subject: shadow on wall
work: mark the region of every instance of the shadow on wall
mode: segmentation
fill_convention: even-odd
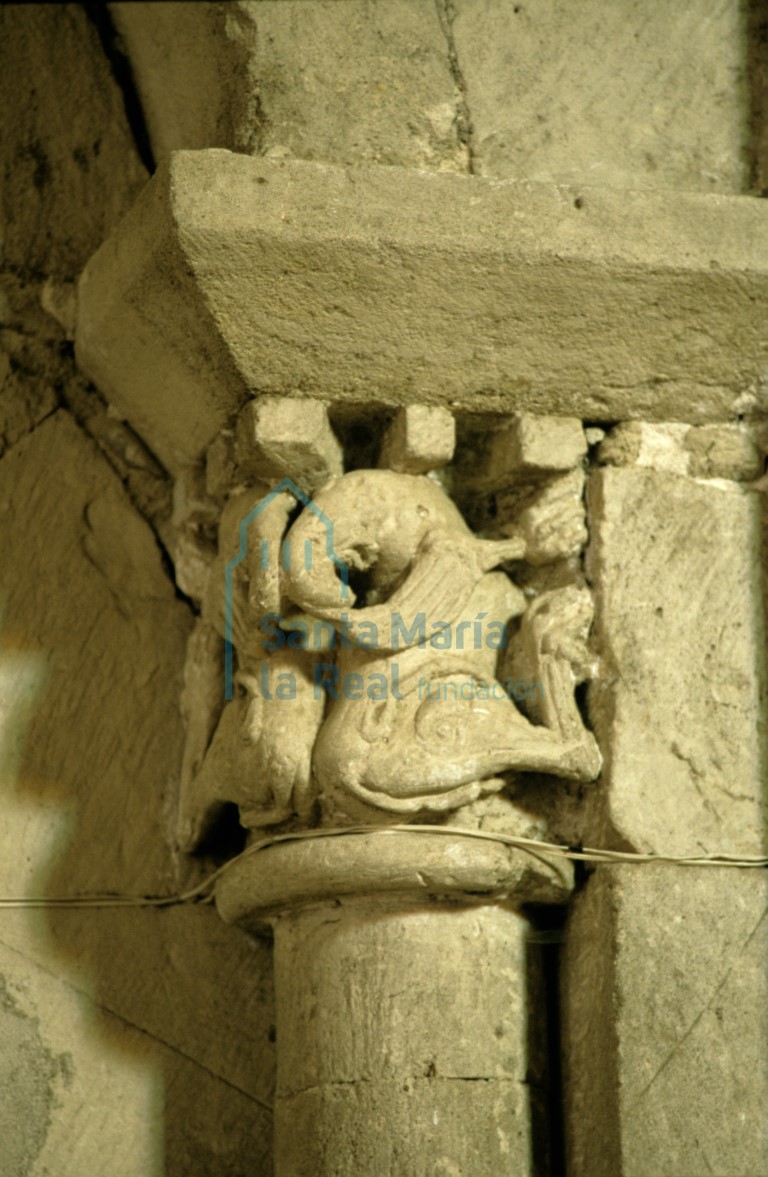
[[[168,894],[189,883],[190,864],[174,859],[167,842],[181,754],[180,680],[191,617],[164,572],[155,539],[96,448],[65,411],[58,411],[0,460],[0,532],[3,551],[14,555],[3,562],[0,709],[3,726],[2,786],[6,847],[1,866],[3,894],[75,895],[82,893]],[[13,1172],[39,1172],[38,1164],[62,1175],[100,1171],[108,1155],[110,1172],[120,1177],[267,1174],[271,1171],[271,1104],[273,1080],[271,946],[223,925],[211,906],[173,909],[0,911],[0,952],[5,980],[0,996],[0,1035],[15,1059],[29,1035],[36,1042],[30,1065],[0,1096],[0,1138]],[[16,1115],[27,1082],[30,1111]]]

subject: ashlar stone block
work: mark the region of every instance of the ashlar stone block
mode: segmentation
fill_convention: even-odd
[[[762,469],[763,461],[754,427],[747,423],[721,424],[694,426],[679,422],[666,423],[622,422],[612,429],[599,446],[598,459],[601,464],[619,466],[638,466],[705,479],[719,478],[734,481],[747,481],[757,478]]]
[[[496,482],[503,482],[505,475],[532,474],[567,471],[579,464],[587,449],[584,433],[579,419],[524,415],[514,418],[509,428],[498,432],[493,438],[490,455],[491,477]]]
[[[380,461],[380,465],[402,473],[421,474],[446,465],[453,456],[456,440],[456,426],[454,416],[446,409],[424,405],[408,405],[399,410],[385,438]]]
[[[248,478],[268,481],[290,476],[302,489],[311,492],[330,478],[342,474],[343,458],[341,447],[331,428],[326,407],[321,402],[309,399],[282,399],[275,396],[249,402],[238,417],[236,436],[236,447],[240,472]]]
[[[590,713],[600,745],[611,750],[606,771],[594,795],[602,816],[595,827],[604,834],[606,826],[634,849],[681,855],[725,853],[751,855],[764,853],[766,823],[765,772],[765,646],[760,563],[760,494],[735,482],[698,480],[646,466],[607,467],[590,476],[588,493],[590,540],[587,571],[596,593],[595,640],[601,652],[601,671],[590,692]]]
[[[253,158],[213,149],[177,152],[157,172],[128,216],[90,261],[80,281],[76,346],[80,365],[171,470],[195,461],[251,395],[318,396],[329,402],[433,405],[472,412],[577,417],[592,421],[640,420],[729,421],[765,403],[764,301],[768,290],[768,206],[757,198],[592,189],[585,203],[576,188],[375,166],[345,167],[286,159]]]
[[[535,4],[496,3],[492,0],[454,0],[453,33],[472,116],[474,173],[501,178],[524,175],[564,183],[582,182],[587,204],[594,186],[740,192],[746,185],[744,144],[748,115],[743,76],[745,56],[744,15],[737,1],[715,5],[708,0],[690,0],[684,5],[659,5],[643,0],[583,0],[576,6],[557,0],[536,0]]]
[[[576,898],[567,924],[562,973],[566,1147],[570,1177],[651,1177],[743,1177],[768,1172],[768,1134],[765,1123],[768,1086],[765,1046],[768,1036],[768,936],[766,871],[762,870],[627,864],[599,867]]]

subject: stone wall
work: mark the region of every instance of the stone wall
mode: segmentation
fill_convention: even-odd
[[[590,696],[590,719],[609,755],[607,771],[582,817],[568,792],[555,822],[561,836],[663,852],[765,853],[761,594],[757,565],[758,475],[726,432],[765,410],[756,378],[766,267],[752,260],[763,209],[744,195],[765,190],[765,68],[758,55],[765,24],[757,3],[527,0],[252,0],[242,3],[133,3],[6,6],[0,13],[0,105],[4,111],[0,331],[0,780],[4,812],[1,894],[172,893],[198,880],[233,848],[223,839],[195,858],[179,853],[174,834],[184,732],[181,708],[185,652],[198,610],[195,553],[179,539],[191,469],[249,394],[305,392],[360,405],[375,384],[379,404],[449,401],[467,413],[564,412],[607,428],[632,419],[717,426],[680,453],[680,433],[613,432],[588,481],[592,543],[586,571],[598,589],[602,674]],[[170,910],[0,910],[0,1167],[9,1174],[224,1175],[271,1172],[274,1027],[271,948],[201,907]],[[754,1177],[766,1158],[759,1099],[764,1071],[763,892],[759,878],[687,876],[668,866],[638,878],[604,866],[583,879],[570,917],[562,973],[567,1158],[574,1176]],[[299,341],[277,327],[285,295],[261,303],[254,265],[267,257],[263,287],[274,293],[287,256],[305,309]],[[216,235],[205,222],[208,197],[224,171],[246,187],[263,179],[261,220],[222,186]],[[681,567],[670,559],[692,526],[705,540]],[[649,628],[637,610],[655,592],[659,611]],[[78,322],[76,286],[84,267],[107,238],[83,285]],[[519,182],[514,213],[496,181]],[[350,288],[370,315],[363,334]],[[300,275],[314,264],[324,276],[307,287]],[[565,325],[541,345],[553,314]],[[688,740],[679,740],[676,708],[682,707]],[[127,278],[107,292],[105,273]]]
[[[210,858],[191,865],[173,853],[171,836],[183,734],[179,703],[186,642],[194,618],[188,600],[178,591],[162,535],[171,507],[171,481],[156,459],[78,371],[73,359],[74,284],[84,263],[131,205],[147,177],[100,32],[105,30],[78,5],[5,7],[0,15],[4,258],[0,294],[0,618],[1,781],[3,808],[0,890],[4,896],[95,893],[172,894],[212,867]],[[10,1174],[227,1174],[268,1169],[273,1069],[271,967],[269,947],[223,926],[211,907],[171,911],[5,910],[0,913],[0,1170]]]

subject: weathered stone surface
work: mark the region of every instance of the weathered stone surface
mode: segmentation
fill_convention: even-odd
[[[7,265],[73,277],[134,199],[147,173],[137,154],[126,119],[122,96],[99,44],[99,37],[80,4],[4,5],[0,14],[0,106],[6,113],[7,131],[1,147],[3,257]],[[66,62],[66,67],[52,68],[56,62]]]
[[[570,864],[561,859],[539,859],[496,842],[444,835],[414,834],[382,834],[330,836],[325,840],[290,841],[250,855],[230,868],[217,886],[217,906],[223,919],[251,930],[263,928],[265,920],[278,913],[312,902],[346,897],[396,895],[401,902],[448,896],[455,902],[476,903],[479,896],[500,901],[563,903],[573,882]]]
[[[396,471],[413,474],[421,474],[446,465],[453,456],[456,438],[456,425],[454,416],[445,409],[416,404],[405,406],[398,411],[385,437],[380,458],[380,465]]]
[[[326,406],[315,400],[302,398],[290,399],[267,397],[247,403],[238,417],[236,437],[236,451],[240,474],[245,480],[276,481],[288,475],[306,493],[311,493],[330,478],[341,475],[344,466],[341,447],[330,426]]]
[[[729,192],[744,191],[748,182],[745,160],[749,113],[744,78],[746,65],[744,11],[740,4],[695,0],[685,5],[660,7],[651,0],[619,0],[607,6],[599,0],[586,0],[577,6],[555,0],[516,4],[482,0],[453,0],[453,35],[471,119],[473,164],[476,175],[628,188],[652,187]]]
[[[212,625],[200,617],[188,639],[184,673],[184,683],[181,699],[181,710],[185,722],[186,732],[179,793],[179,810],[182,810],[192,781],[200,769],[223,707],[223,689],[224,647],[222,638]],[[180,811],[178,825],[184,825],[184,815]]]
[[[589,711],[607,763],[594,795],[586,843],[620,845],[674,855],[765,854],[764,640],[760,567],[760,496],[727,478],[755,476],[756,439],[747,427],[623,423],[600,444],[599,458],[610,466],[590,476],[588,575],[596,597],[595,643],[601,654],[600,671],[590,690]],[[625,866],[599,867],[578,896],[569,922],[563,970],[563,1011],[567,1153],[572,1177],[693,1177],[705,1171],[722,1177],[763,1172],[768,1162],[764,1115],[768,1078],[763,1052],[766,1035],[766,943],[764,871]]]
[[[538,417],[522,415],[513,419],[508,429],[503,429],[494,435],[490,458],[493,469],[491,476],[496,483],[502,485],[504,474],[531,474],[570,470],[580,463],[586,452],[586,442],[580,420],[574,418]]]
[[[587,542],[586,512],[583,498],[585,477],[581,468],[557,476],[530,496],[512,524],[503,526],[503,530],[521,535],[525,543],[526,562],[538,567],[557,560],[577,557]],[[506,510],[502,497],[501,510]]]
[[[53,412],[56,406],[56,394],[49,384],[36,384],[26,380],[15,379],[13,360],[7,351],[0,351],[0,454],[13,445]]]
[[[173,563],[174,581],[183,594],[200,606],[207,596],[211,571],[215,558],[215,552],[211,544],[197,535],[195,528],[188,528],[173,533],[168,540],[168,553]]]
[[[764,870],[601,865],[576,900],[567,927],[563,967],[563,1013],[567,1152],[571,1177],[701,1177],[751,1177],[768,1171],[768,1137],[765,1120],[768,1086],[765,1046],[768,1035],[768,985],[765,963],[768,952],[768,891]]]
[[[279,919],[275,939],[279,1064],[276,1110],[276,1159],[278,1170],[296,1177],[356,1177],[360,1174],[430,1175],[463,1173],[470,1177],[502,1172],[529,1173],[531,1150],[526,1061],[528,1001],[535,995],[526,993],[525,921],[513,911],[491,906],[472,909],[362,909],[342,904]],[[450,957],[450,970],[435,966]]]
[[[228,1177],[248,1163],[266,1174],[271,1160],[271,1111],[156,1035],[101,1008],[95,1021],[91,995],[52,973],[50,957],[45,967],[0,942],[0,1127],[0,1160],[4,1174],[43,1177],[53,1173],[66,1177],[107,1172],[124,1177],[145,1177],[154,1172],[183,1177],[202,1167],[212,1177]]]
[[[755,479],[762,472],[763,463],[754,428],[744,423],[728,425],[689,426],[678,423],[655,424],[644,422],[628,422],[617,425],[601,442],[598,452],[598,461],[606,465],[651,467],[656,470],[708,479],[720,478],[735,481]]]
[[[223,147],[240,152],[258,151],[263,126],[258,79],[252,75],[251,63],[256,35],[255,23],[248,4],[228,3],[225,8],[215,3],[161,4],[135,1],[109,3],[110,13],[129,57],[156,160],[165,159],[172,150]]]
[[[381,5],[367,0],[346,0],[343,11],[331,0],[306,0],[300,5],[261,0],[256,3],[161,5],[149,3],[112,3],[109,8],[126,44],[146,112],[155,155],[162,160],[175,149],[222,147],[251,154],[272,151],[340,163],[369,162],[466,171],[469,157],[464,139],[462,95],[451,73],[449,46],[435,4],[394,0]]]
[[[498,507],[504,501],[518,505],[523,497],[547,482],[550,476],[581,469],[587,450],[587,439],[579,419],[549,416],[518,415],[499,419],[492,416],[473,418],[474,426],[467,430],[457,451],[454,481],[457,487],[475,494],[493,493]]]
[[[602,464],[620,466],[640,466],[683,475],[690,472],[690,456],[685,445],[690,426],[680,423],[624,422],[612,429],[601,443],[598,450],[598,459]]]
[[[0,887],[1,894],[173,893],[198,876],[200,868],[178,862],[168,849],[181,759],[182,729],[178,700],[190,616],[165,573],[156,540],[97,449],[64,411],[58,411],[0,459],[0,535],[2,551],[15,553],[1,568],[2,632],[0,639],[0,785],[4,803]],[[69,1048],[90,1074],[78,1095],[62,1105],[47,1161],[50,1172],[99,1172],[88,1159],[114,1142],[116,1158],[151,1098],[151,1131],[157,1132],[162,1114],[169,1152],[166,1172],[183,1177],[190,1119],[209,1124],[209,1149],[232,1158],[231,1144],[216,1141],[210,1111],[231,1093],[243,1116],[243,1138],[264,1133],[264,1108],[270,1097],[272,1050],[267,1035],[272,1014],[269,948],[223,926],[210,907],[163,910],[3,911],[0,933],[5,953],[21,954],[48,975],[55,971],[77,994],[82,1032],[68,1028],[67,999],[41,1001],[38,1007],[45,1038],[57,1053]],[[122,1023],[138,1028],[140,1042],[151,1043],[151,1090],[118,1060],[135,1039]],[[80,1125],[95,1086],[125,1097],[127,1124],[110,1125],[112,1094],[96,1099],[87,1134]],[[84,1156],[83,1165],[56,1163],[58,1157]],[[164,1076],[169,1086],[164,1111],[158,1090]],[[246,1004],[252,1013],[246,1026],[241,1015]],[[210,1172],[227,1174],[223,1160]],[[141,1137],[135,1155],[145,1160]],[[173,1162],[170,1141],[182,1159]]]
[[[204,523],[215,525],[218,521],[218,511],[208,496],[205,470],[201,465],[182,469],[173,484],[171,523],[177,528]]]
[[[61,327],[44,311],[41,301],[42,285],[39,281],[30,281],[6,270],[0,273],[0,453],[9,448],[54,411],[60,394],[69,395],[71,386],[78,378],[71,361],[63,355]]]
[[[489,1082],[484,1076],[417,1078],[390,1081],[326,1084],[280,1099],[277,1108],[278,1122],[275,1155],[277,1170],[298,1177],[354,1177],[359,1174],[395,1174],[399,1177],[452,1177],[459,1174],[477,1177],[510,1171],[520,1174],[530,1173],[526,1122],[530,1115],[520,1078]]]
[[[205,470],[206,488],[208,494],[214,498],[225,497],[235,484],[236,468],[234,431],[223,430],[213,441],[206,454]]]
[[[109,1017],[109,1047],[93,1025],[87,998],[56,976],[0,942],[0,1165],[9,1177],[23,1174],[38,1177],[53,1172],[67,1176],[102,1171],[107,1139],[112,1172],[131,1177],[157,1172],[162,1160],[161,1088],[162,1084],[162,1050],[130,1025]]]
[[[648,468],[604,468],[591,477],[588,495],[591,541],[587,568],[596,596],[595,642],[601,653],[601,671],[590,692],[590,713],[600,745],[608,752],[606,770],[596,795],[607,827],[598,822],[593,838],[607,837],[610,831],[637,849],[682,855],[705,853],[763,854],[765,831],[765,664],[760,565],[760,496],[733,483],[704,482]]]
[[[43,309],[57,321],[62,329],[66,340],[74,341],[75,336],[77,312],[77,287],[74,281],[67,279],[59,281],[49,276],[42,287],[40,300]]]
[[[260,81],[260,94],[269,128],[268,143],[284,146],[297,157],[343,163],[371,162],[426,169],[464,171],[469,163],[466,144],[461,141],[462,95],[451,73],[449,46],[439,18],[438,6],[399,0],[382,5],[368,0],[353,0],[345,6],[342,20],[333,0],[299,6],[270,1],[247,5],[257,30],[253,71]]]
[[[171,467],[195,460],[250,393],[317,394],[328,400],[421,401],[445,406],[614,420],[618,418],[682,419],[692,422],[728,419],[758,403],[764,365],[762,304],[768,283],[762,250],[768,206],[750,198],[595,191],[581,207],[573,207],[577,192],[558,187],[370,167],[346,170],[307,162],[274,161],[211,151],[178,154],[155,177],[129,216],[89,263],[80,286],[77,350],[83,368]]]
[[[163,528],[163,534],[173,566],[175,583],[184,594],[200,605],[207,595],[210,573],[216,553],[211,534],[218,520],[218,507],[208,495],[206,469],[201,465],[182,468],[173,483],[171,520]]]
[[[203,205],[216,188],[210,223],[145,199],[144,254],[129,237],[121,242],[136,271],[119,289],[134,301],[130,315],[106,306],[93,335],[108,374],[122,365],[114,400],[159,455],[182,474],[253,392],[397,405],[421,395],[442,407],[582,414],[605,421],[638,414],[721,421],[758,404],[764,264],[758,259],[764,216],[753,205],[585,193],[584,180],[739,189],[735,122],[745,90],[734,78],[736,5],[662,14],[624,0],[609,12],[524,5],[348,3],[121,6],[115,16],[125,31],[159,155],[178,145],[273,153],[258,202],[214,176],[230,163],[175,179]],[[163,573],[155,541],[92,446],[68,436],[59,413],[17,446],[55,407],[57,377],[38,381],[4,419],[0,491],[10,621],[0,651],[4,789],[3,889],[174,889],[197,869],[161,848],[172,821],[180,743],[176,700],[187,616]],[[3,913],[3,934],[14,948],[69,979],[37,988],[24,964],[12,999],[39,1020],[43,1046],[57,1061],[74,1042],[75,1083],[60,1060],[50,1129],[33,1177],[114,1172],[267,1172],[271,1070],[268,951],[202,908],[178,911]],[[675,875],[593,895],[582,926],[584,963],[573,970],[578,1017],[570,1078],[588,1090],[572,1144],[580,1175],[728,1172],[734,1155],[756,1173],[767,1169],[758,1134],[765,994],[761,974],[747,957],[760,938],[758,899],[713,871],[686,906]],[[523,1107],[532,1076],[517,1066],[496,1084],[490,1014],[508,1003],[522,963],[518,943],[486,970],[489,928],[454,954],[447,950],[460,913],[449,911],[433,937],[374,934],[369,922],[340,949],[326,946],[285,988],[290,1000],[310,991],[338,1019],[338,1041],[325,1049],[328,1026],[308,1013],[288,1045],[301,1082],[283,1088],[281,1160],[290,1174],[339,1169],[334,1133],[359,1146],[350,1172],[413,1171],[432,1148],[438,1173],[494,1174],[528,1162],[517,1131],[498,1136],[500,1108]],[[681,491],[677,535],[665,516],[661,545],[668,559],[652,583],[638,574],[628,542],[609,535],[610,637],[627,681],[604,680],[602,723],[611,736],[614,684],[619,694],[619,824],[606,832],[645,845],[640,808],[631,799],[634,748],[649,734],[665,750],[673,713],[701,739],[711,711],[680,708],[670,690],[644,719],[642,675],[668,662],[679,636],[690,691],[720,690],[720,671],[694,644],[715,634],[705,595],[728,627],[714,635],[730,693],[718,705],[702,762],[685,746],[692,778],[665,811],[656,784],[646,798],[655,846],[702,786],[702,804],[727,805],[724,834],[739,847],[739,812],[753,800],[712,792],[759,780],[757,743],[744,716],[757,599],[732,589],[752,558],[736,551],[740,512],[713,509],[727,587],[713,592],[698,555],[675,580],[676,558],[708,533],[710,497],[697,516]],[[19,120],[25,145],[9,175],[59,195],[12,202],[11,261],[71,275],[103,235],[133,167],[101,145],[107,183],[82,122],[96,110],[81,74],[49,84],[40,60],[75,60],[70,39],[40,14],[44,52],[21,52],[5,76],[10,93],[24,71],[57,100]],[[705,428],[650,447],[642,476],[752,479],[756,457],[743,431]],[[129,431],[102,408],[84,419],[136,503],[158,526],[165,483]],[[422,167],[572,179],[571,190],[453,184],[436,177],[349,173],[274,161],[291,154],[346,163],[364,160]],[[215,722],[217,636],[203,623],[186,699],[204,707],[185,767],[199,765]],[[203,598],[206,566],[194,541],[209,508],[196,494],[177,497],[182,535],[170,544],[180,588]],[[545,559],[584,533],[573,488],[530,522]],[[660,634],[641,623],[649,594],[688,591],[696,580],[691,621],[679,607]],[[15,395],[31,350],[26,321],[2,339]],[[232,483],[230,446],[208,449],[206,491],[220,497]],[[385,960],[368,1036],[359,982],[371,955]],[[64,283],[43,286],[43,304],[71,337],[72,295]],[[381,1046],[411,1079],[370,1081],[348,1061],[380,1062]],[[634,28],[637,46],[622,52],[622,88],[597,68]],[[26,1085],[19,1093],[32,1126],[49,1095]],[[714,817],[703,831],[694,812],[694,847],[720,848]],[[19,1013],[0,1004],[7,1051],[18,1044]],[[609,1000],[584,1050],[577,1035],[594,1028],[596,975]],[[229,226],[225,250],[216,237],[230,206],[256,212]],[[642,789],[667,766],[652,748],[639,779]],[[27,1035],[37,1083],[52,1062]],[[609,524],[631,531],[642,494]],[[497,1045],[525,1052],[518,1020]],[[735,935],[745,956],[718,973]],[[727,743],[725,704],[744,720]],[[304,1147],[320,1125],[321,1162]],[[91,32],[94,62],[117,94]],[[614,1118],[613,1142],[599,1152],[607,1116]],[[391,1128],[396,1118],[413,1128],[405,1142]],[[119,102],[104,125],[123,128]],[[520,112],[545,116],[518,130]],[[505,59],[510,90],[493,75]],[[426,997],[437,991],[439,1022]]]
[[[748,6],[746,15],[748,43],[748,76],[751,105],[750,177],[753,191],[764,196],[768,193],[768,58],[765,52],[765,15],[760,5],[756,3]]]
[[[532,7],[475,0],[446,4],[345,0],[343,22],[333,1],[306,0],[300,5],[262,0],[258,3],[167,5],[116,2],[109,6],[130,57],[158,159],[177,149],[224,147],[251,154],[273,151],[336,163],[375,162],[438,170],[471,170],[484,176],[625,187],[670,187],[729,192],[743,191],[747,181],[744,149],[748,131],[743,18],[737,3],[713,7],[702,0],[683,12],[671,9],[661,14],[646,0],[623,0],[607,13],[599,3],[582,4],[576,14],[555,0]]]
[[[685,444],[690,454],[690,471],[693,476],[705,478],[721,478],[738,481],[754,479],[763,471],[764,459],[760,452],[754,430],[745,424],[728,426],[704,426],[691,428],[686,436]]]
[[[134,431],[109,408],[99,394],[75,368],[71,347],[59,322],[43,308],[44,292],[51,282],[6,271],[0,274],[0,377],[4,377],[0,391],[0,451],[11,447],[54,411],[59,404],[65,405],[81,427],[95,443],[108,464],[118,475],[135,507],[161,532],[170,513],[170,486],[166,473]]]
[[[181,752],[177,691],[189,620],[161,566],[160,553],[150,529],[134,509],[116,477],[67,413],[59,411],[4,456],[0,465],[0,523],[4,549],[14,551],[16,558],[3,564],[2,586],[4,641],[13,640],[44,673],[36,681],[29,729],[18,733],[22,788],[31,796],[73,799],[85,788],[86,821],[108,818],[113,852],[135,876],[122,878],[124,887],[150,887],[163,879],[164,847],[159,840],[151,850],[145,843],[148,789],[157,816]],[[102,847],[79,860],[80,885],[114,889],[113,863]],[[67,875],[58,880],[63,893],[72,893],[77,880]],[[61,591],[52,595],[48,577],[59,579]]]

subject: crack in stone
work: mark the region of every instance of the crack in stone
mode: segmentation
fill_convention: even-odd
[[[156,163],[145,115],[130,60],[121,48],[118,34],[106,4],[85,1],[82,6],[86,16],[96,33],[113,79],[122,96],[126,119],[137,154],[150,175],[156,170]]]
[[[54,411],[60,409],[68,413],[81,431],[89,438],[119,481],[132,507],[149,528],[158,549],[163,570],[173,586],[176,598],[186,605],[194,617],[200,613],[194,602],[181,590],[176,578],[173,559],[161,535],[157,519],[147,508],[130,484],[130,478],[119,461],[119,456],[99,434],[90,427],[88,415],[67,395],[65,389],[59,392],[59,403]],[[121,429],[130,441],[146,454],[148,462],[156,465],[158,471],[167,479],[168,475],[143,441],[128,424],[121,422]],[[99,401],[101,410],[106,415],[107,406],[94,390],[92,395]]]
[[[274,1110],[273,1105],[248,1091],[165,1039],[117,1012],[71,980],[62,976],[22,950],[1,939],[0,944],[3,948],[27,961],[46,975],[65,985],[68,989],[86,999],[97,1010],[146,1037],[197,1067],[212,1078],[219,1081],[270,1113]]]
[[[457,136],[459,144],[466,147],[468,158],[467,171],[472,175],[476,174],[473,123],[468,101],[468,87],[460,66],[453,28],[456,15],[456,9],[453,0],[435,0],[437,14],[447,45],[450,72],[459,93],[456,116]]]
[[[704,1016],[709,1010],[730,978],[738,962],[756,935],[768,913],[768,907],[766,907],[738,951],[734,962],[727,970],[708,1000],[683,1034],[675,1043],[665,1059],[658,1068],[650,1080],[636,1097],[638,1101],[645,1096],[679,1050],[692,1034]]]
[[[220,1082],[271,1114],[274,1110],[273,1105],[248,1091],[205,1064],[197,1058],[191,1055],[149,1030],[116,1013],[98,1001],[94,1001],[94,1005],[105,1013],[159,1044],[181,1058],[191,1063],[213,1079]]]
[[[403,1079],[393,1076],[388,1076],[383,1079],[360,1076],[354,1079],[338,1079],[309,1085],[296,1090],[280,1092],[276,1097],[276,1102],[294,1100],[307,1094],[340,1088],[376,1086],[383,1082],[408,1085],[419,1082],[431,1083],[435,1082],[468,1083],[498,1083],[526,1085],[526,1081],[510,1076],[467,1076],[436,1074],[408,1076]]]

